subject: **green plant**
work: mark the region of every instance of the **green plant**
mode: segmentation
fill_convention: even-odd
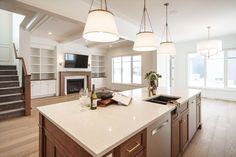
[[[152,86],[157,79],[158,82],[158,79],[162,77],[161,75],[154,71],[149,71],[151,72],[146,73],[145,78],[146,79],[150,82],[151,86]]]

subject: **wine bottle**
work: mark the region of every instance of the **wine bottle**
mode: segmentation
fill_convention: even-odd
[[[92,87],[91,98],[90,96],[91,101],[91,105],[90,109],[93,110],[97,109],[97,96],[95,90],[95,86],[93,83]]]

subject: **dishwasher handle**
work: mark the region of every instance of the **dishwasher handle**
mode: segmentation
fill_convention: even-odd
[[[167,120],[158,127],[152,130],[151,133],[152,137],[154,135],[162,128],[166,125],[168,124],[169,120]]]

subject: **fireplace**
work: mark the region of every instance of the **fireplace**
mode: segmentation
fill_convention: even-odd
[[[72,93],[79,92],[81,88],[85,89],[89,88],[87,89],[91,90],[91,72],[73,71],[67,71],[63,72],[60,72],[59,75],[60,81],[59,83],[60,93],[59,93],[61,96],[66,95]]]
[[[81,91],[79,90],[84,89],[84,79],[67,79],[67,94],[75,93]]]
[[[83,88],[84,89],[88,88],[87,87],[87,83],[86,85],[87,79],[85,76],[66,76],[65,79],[65,88],[64,86],[65,91],[65,95],[78,92]]]

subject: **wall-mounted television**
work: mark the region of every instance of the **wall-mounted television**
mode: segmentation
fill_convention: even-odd
[[[86,55],[82,55],[69,53],[65,53],[65,66],[63,67],[68,68],[88,68],[88,56]]]

